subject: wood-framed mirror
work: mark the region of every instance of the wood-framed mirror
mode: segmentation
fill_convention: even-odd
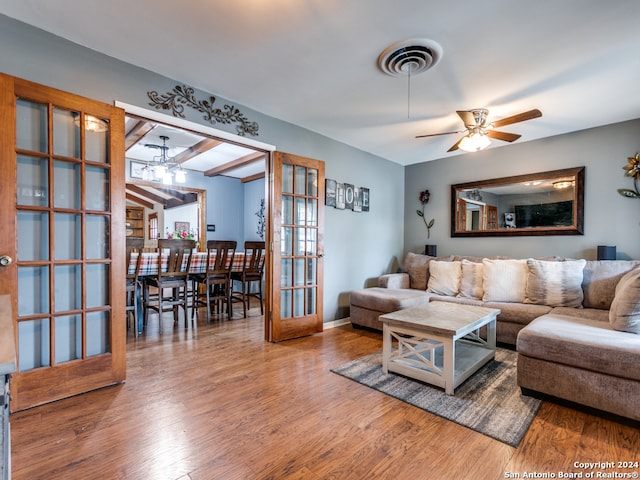
[[[565,235],[582,235],[584,219],[584,188],[585,166],[566,169],[484,180],[451,185],[451,237],[514,236]]]

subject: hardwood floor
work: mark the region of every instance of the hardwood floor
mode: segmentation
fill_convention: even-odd
[[[474,479],[527,478],[524,474],[570,472],[636,472],[640,470],[574,468],[574,462],[640,461],[640,431],[636,428],[545,401],[521,445],[514,448],[392,398],[330,372],[330,368],[381,348],[381,335],[344,325],[313,336],[271,345],[263,340],[263,318],[257,315],[243,320],[240,313],[233,321],[215,319],[207,326],[201,319],[195,327],[172,326],[172,319],[167,315],[163,336],[157,334],[157,319],[151,321],[150,331],[138,339],[128,336],[128,380],[122,384],[11,415],[13,480],[58,479],[165,479],[169,480],[240,479]]]

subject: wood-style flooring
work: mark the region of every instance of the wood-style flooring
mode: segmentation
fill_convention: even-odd
[[[341,326],[317,335],[276,344],[263,341],[263,318],[255,307],[248,319],[241,319],[241,310],[232,321],[215,317],[209,325],[200,320],[195,327],[174,326],[168,315],[162,336],[157,333],[157,319],[150,321],[149,331],[137,339],[128,337],[127,382],[11,415],[13,480],[98,479],[157,480],[264,479],[480,479],[524,478],[534,473],[545,474],[565,472],[587,473],[601,470],[576,467],[574,463],[640,461],[640,431],[635,427],[545,401],[521,445],[514,448],[329,372],[331,368],[381,348],[381,334]],[[616,467],[602,472],[630,472]]]

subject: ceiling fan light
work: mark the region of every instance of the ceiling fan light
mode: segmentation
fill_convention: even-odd
[[[474,133],[463,137],[463,138],[458,146],[461,149],[468,152],[473,152],[477,151],[482,150],[488,147],[491,143],[490,139],[485,135],[478,133]]]

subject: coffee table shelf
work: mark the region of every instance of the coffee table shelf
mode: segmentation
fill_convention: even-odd
[[[425,305],[403,310],[380,316],[383,326],[383,369],[385,373],[394,372],[443,388],[447,394],[453,395],[455,389],[485,364],[495,357],[495,322],[500,310],[473,306],[441,302],[432,302]],[[487,339],[480,338],[480,329],[486,326]]]

